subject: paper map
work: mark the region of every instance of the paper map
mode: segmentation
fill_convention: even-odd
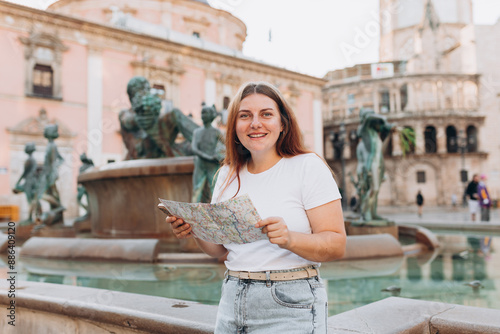
[[[192,227],[192,234],[196,237],[200,239],[219,244],[237,243],[238,244],[248,243],[260,240],[267,239],[267,236],[261,232],[261,229],[253,227],[261,219],[247,194],[225,201],[214,204],[200,203],[185,203],[159,199],[161,203],[158,206],[164,213],[181,218]]]

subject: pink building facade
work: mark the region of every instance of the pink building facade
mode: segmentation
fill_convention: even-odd
[[[206,2],[193,0],[109,1],[85,0],[61,0],[43,11],[0,1],[0,74],[0,204],[20,206],[21,220],[26,216],[28,207],[24,195],[13,195],[12,190],[23,171],[23,166],[27,156],[23,149],[27,142],[36,142],[35,160],[42,165],[47,141],[43,136],[43,128],[48,123],[58,123],[60,137],[55,141],[65,162],[59,171],[58,186],[68,217],[79,215],[76,199],[77,178],[81,164],[79,157],[84,151],[97,165],[123,160],[126,153],[119,130],[118,112],[130,106],[126,90],[127,82],[135,75],[144,75],[163,96],[165,108],[178,107],[200,124],[201,103],[215,104],[218,110],[222,110],[241,84],[248,81],[263,80],[276,84],[289,99],[297,115],[308,147],[321,154],[323,150],[321,89],[325,80],[271,66],[245,57],[241,51],[246,35],[246,28],[243,22],[226,12],[212,8]]]

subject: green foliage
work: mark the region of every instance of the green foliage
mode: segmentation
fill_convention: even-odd
[[[403,129],[399,131],[400,143],[401,148],[403,156],[404,157],[409,152],[412,147],[415,147],[416,140],[415,131],[411,128],[403,128]]]

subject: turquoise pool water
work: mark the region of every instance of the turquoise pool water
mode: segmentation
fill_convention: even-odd
[[[454,234],[436,232],[442,246],[438,251],[415,257],[402,257],[356,261],[340,261],[322,264],[321,274],[325,282],[329,297],[329,314],[333,315],[389,297],[394,294],[382,290],[393,285],[401,288],[399,296],[407,298],[489,308],[500,309],[500,268],[500,255],[496,250],[500,245],[500,237],[496,236]],[[20,262],[18,279],[23,280],[81,286],[181,299],[216,305],[220,296],[220,288],[225,269],[222,264],[167,264],[94,263],[88,262],[60,261],[24,258]],[[483,287],[476,292],[465,283],[480,279]]]

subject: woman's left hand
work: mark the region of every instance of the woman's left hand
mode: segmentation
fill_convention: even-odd
[[[291,236],[287,226],[283,218],[279,217],[268,217],[255,224],[255,227],[262,228],[262,233],[266,233],[268,237],[270,242],[277,245],[282,248],[288,249],[290,245],[291,241]]]

